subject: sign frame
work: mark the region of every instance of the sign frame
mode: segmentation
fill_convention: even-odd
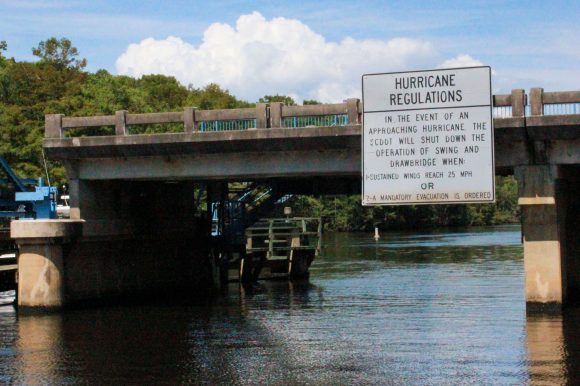
[[[494,125],[493,110],[492,71],[490,66],[472,66],[468,67],[460,67],[419,70],[363,74],[361,77],[362,105],[361,142],[361,202],[363,206],[391,206],[414,205],[459,204],[488,203],[496,203],[495,170]],[[489,104],[485,104],[474,106],[435,107],[426,108],[391,110],[384,110],[384,112],[397,112],[430,110],[439,111],[454,108],[458,108],[485,107],[489,105],[489,110],[490,124],[488,133],[490,137],[489,141],[490,145],[491,159],[491,199],[440,200],[393,202],[365,202],[365,140],[366,128],[365,121],[367,112],[367,103],[365,103],[365,77],[372,76],[404,74],[414,74],[461,70],[483,69],[482,68],[488,69],[489,73]],[[374,110],[369,112],[383,112]],[[417,192],[409,192],[413,194]]]

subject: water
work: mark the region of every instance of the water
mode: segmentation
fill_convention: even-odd
[[[572,384],[578,381],[580,357],[580,309],[571,309],[562,315],[525,317],[523,263],[519,227],[497,227],[463,231],[445,231],[416,234],[405,233],[385,234],[377,243],[367,234],[328,234],[323,255],[312,267],[310,283],[264,282],[245,288],[232,283],[225,292],[200,305],[189,302],[160,302],[148,305],[115,306],[69,311],[58,315],[17,316],[12,306],[0,306],[0,384],[300,384],[426,384]],[[0,303],[8,299],[2,294]]]

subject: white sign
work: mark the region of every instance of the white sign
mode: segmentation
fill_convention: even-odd
[[[489,66],[468,68],[362,75],[363,113],[362,148],[362,205],[388,205],[491,202],[495,201],[491,70]]]

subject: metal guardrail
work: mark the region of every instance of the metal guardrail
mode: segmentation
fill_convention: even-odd
[[[570,103],[568,104],[544,104],[544,108],[543,115],[567,115],[580,114],[580,103]]]
[[[287,128],[294,128],[318,126],[346,126],[348,123],[348,118],[347,114],[332,114],[334,115],[313,116],[297,117],[299,116],[288,117],[284,117],[282,123],[282,127]]]
[[[580,114],[580,103],[567,103],[565,104],[544,104],[543,111],[542,115],[546,116],[561,115],[571,115]],[[512,106],[501,106],[499,107],[493,107],[493,118],[508,118],[512,117]],[[527,117],[532,116],[531,109],[531,105],[525,105],[525,116]]]
[[[493,118],[507,118],[512,117],[512,107],[510,106],[494,106],[493,109]]]
[[[214,132],[238,130],[256,129],[256,119],[246,119],[244,120],[227,120],[205,121],[199,122],[197,126],[197,130],[201,132],[209,132],[214,131]]]
[[[360,100],[352,98],[342,103],[298,106],[286,106],[278,102],[268,103],[258,103],[255,108],[215,110],[197,110],[192,107],[187,107],[181,112],[134,114],[118,110],[115,115],[84,117],[66,117],[61,114],[51,114],[45,116],[45,138],[63,138],[66,129],[111,126],[115,126],[115,135],[130,135],[127,126],[176,123],[183,123],[183,132],[211,132],[274,128],[295,128],[315,126],[341,126],[359,124],[362,111]],[[542,88],[532,88],[528,96],[522,89],[512,90],[511,94],[493,96],[493,118],[513,118],[543,115],[561,115],[580,114],[580,91],[558,92],[544,92]]]

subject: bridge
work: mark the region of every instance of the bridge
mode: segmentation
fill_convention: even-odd
[[[97,299],[169,288],[178,291],[208,284],[210,265],[207,259],[207,236],[211,228],[209,215],[195,216],[200,210],[194,195],[207,185],[206,213],[214,202],[222,202],[228,194],[228,182],[251,181],[275,187],[278,194],[342,194],[360,192],[361,170],[361,102],[356,99],[348,99],[344,103],[306,106],[286,106],[279,103],[257,104],[255,108],[220,110],[200,110],[190,107],[178,112],[140,114],[118,111],[115,115],[86,117],[46,116],[44,149],[49,159],[64,163],[70,183],[71,220],[12,222],[12,234],[20,248],[18,302],[21,307],[59,307],[88,299]],[[574,193],[580,189],[580,92],[547,92],[535,87],[527,94],[521,89],[493,97],[494,113],[496,175],[516,175],[519,185],[526,279],[526,300],[530,308],[560,306],[580,292],[580,243],[573,230],[579,227],[580,209]],[[147,134],[165,126],[168,132]]]

